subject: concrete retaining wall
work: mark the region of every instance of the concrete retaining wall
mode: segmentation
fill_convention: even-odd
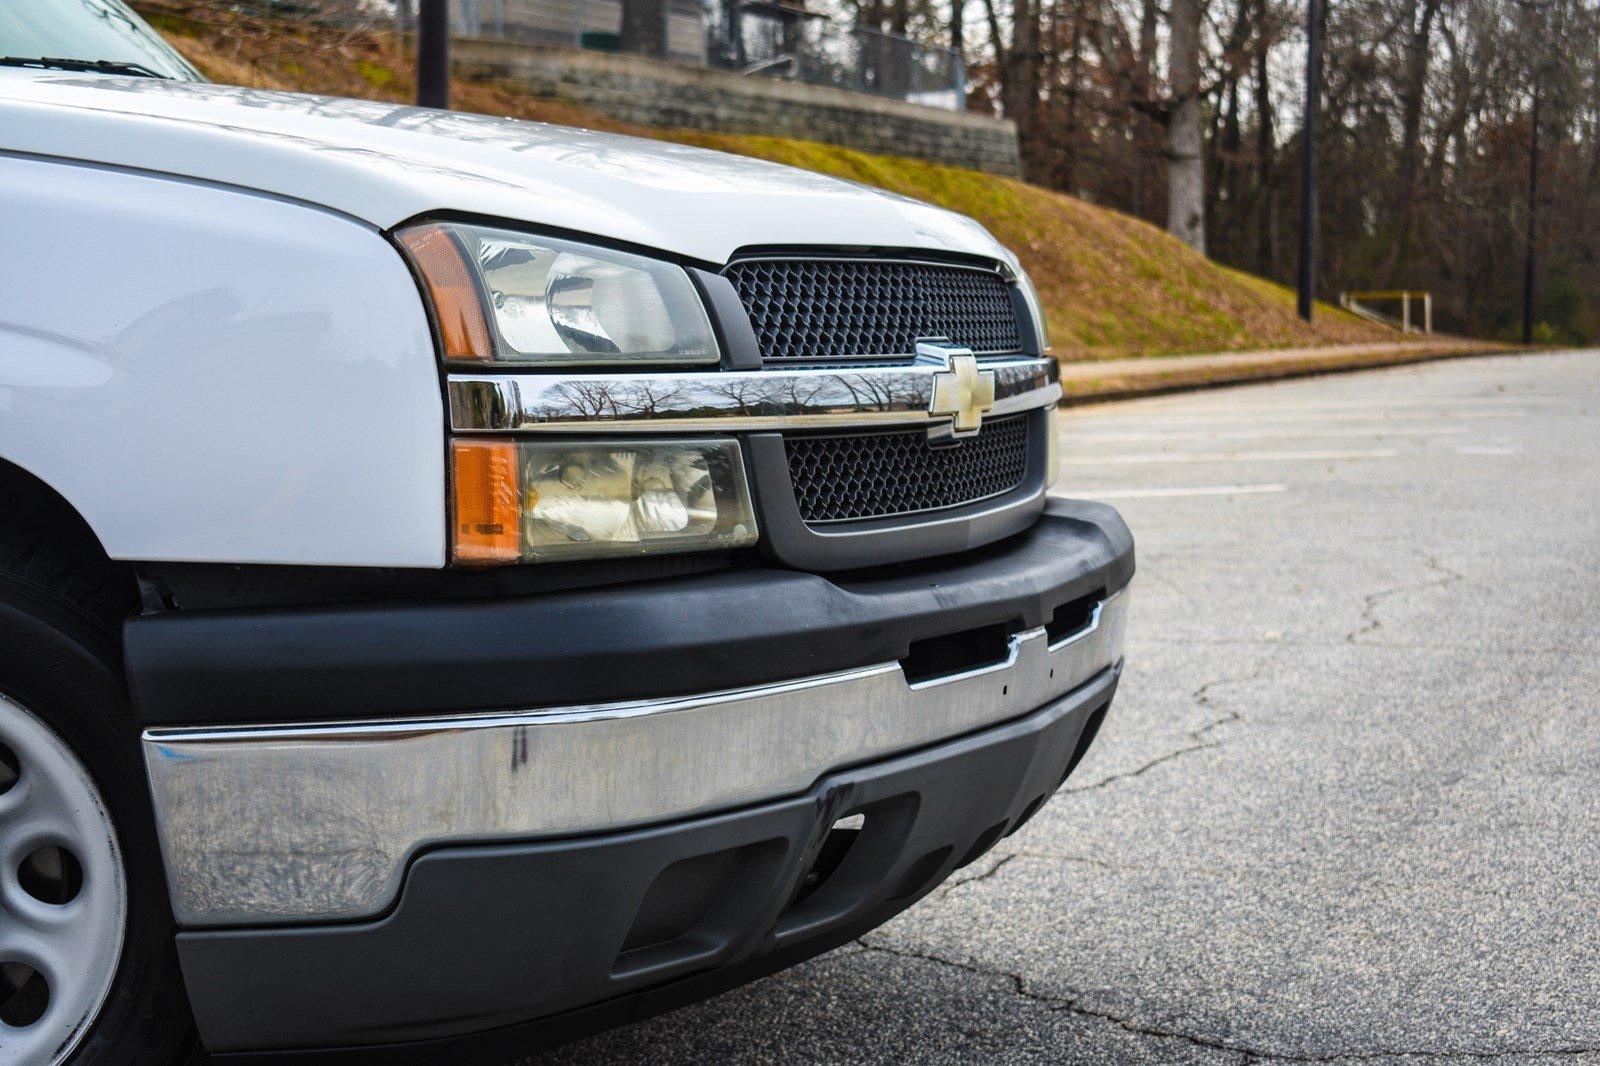
[[[452,44],[453,67],[463,76],[510,80],[528,87],[537,95],[564,100],[630,123],[734,133],[760,134],[818,141],[878,153],[913,157],[1010,176],[1020,173],[1014,123],[964,112],[944,111],[830,87],[674,64],[640,57],[494,39],[455,38]]]

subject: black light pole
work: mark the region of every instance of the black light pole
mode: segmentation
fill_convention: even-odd
[[[1302,154],[1299,240],[1297,282],[1297,307],[1299,316],[1308,323],[1312,318],[1315,281],[1316,179],[1316,122],[1318,107],[1319,37],[1319,0],[1307,0],[1307,42],[1305,104],[1302,134]]]
[[[417,48],[417,102],[420,106],[447,109],[449,105],[449,0],[420,0],[416,26]]]
[[[1540,147],[1540,114],[1541,92],[1540,72],[1536,70],[1532,97],[1525,255],[1523,290],[1522,343],[1529,346],[1533,343],[1535,310],[1536,264],[1536,236]]]

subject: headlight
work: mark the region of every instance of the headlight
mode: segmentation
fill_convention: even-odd
[[[716,362],[720,356],[706,310],[686,272],[675,264],[565,240],[469,224],[425,223],[400,230],[396,236],[426,285],[446,360],[468,364],[559,365],[622,363],[702,364]]]
[[[1048,331],[1048,327],[1038,293],[1026,272],[1019,267],[1016,271],[1018,283],[1023,292],[1041,353],[1048,353],[1051,347]]]
[[[452,442],[454,501],[452,550],[456,563],[490,564],[738,548],[756,542],[757,529],[738,444],[731,440],[662,440],[595,443],[458,439]]]

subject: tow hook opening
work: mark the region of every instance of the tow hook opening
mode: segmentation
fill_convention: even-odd
[[[1009,623],[999,623],[912,642],[906,657],[899,661],[908,684],[915,685],[950,677],[1006,662],[1010,655],[1011,636],[1022,628],[1019,620]]]
[[[1094,622],[1096,609],[1105,599],[1105,591],[1100,589],[1061,605],[1055,611],[1045,627],[1048,644],[1053,647],[1087,631]]]
[[[781,940],[846,919],[871,898],[892,867],[909,834],[920,802],[915,794],[906,794],[851,810],[828,825],[809,867],[797,886],[791,902],[780,917],[774,930]]]
[[[833,823],[825,837],[816,857],[806,874],[800,881],[790,905],[792,907],[803,902],[832,877],[860,837],[865,824],[865,815],[858,812],[839,819]]]

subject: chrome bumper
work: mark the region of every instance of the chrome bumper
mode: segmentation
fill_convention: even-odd
[[[803,792],[828,771],[881,758],[1023,715],[1068,693],[1120,659],[1126,608],[1126,591],[1107,597],[1085,628],[1052,644],[1042,628],[1012,637],[1007,661],[959,675],[911,685],[895,662],[780,684],[673,699],[454,717],[307,726],[147,730],[143,744],[176,919],[185,926],[363,918],[383,911],[396,899],[408,860],[423,848],[447,842],[483,842],[592,833],[676,819]]]

